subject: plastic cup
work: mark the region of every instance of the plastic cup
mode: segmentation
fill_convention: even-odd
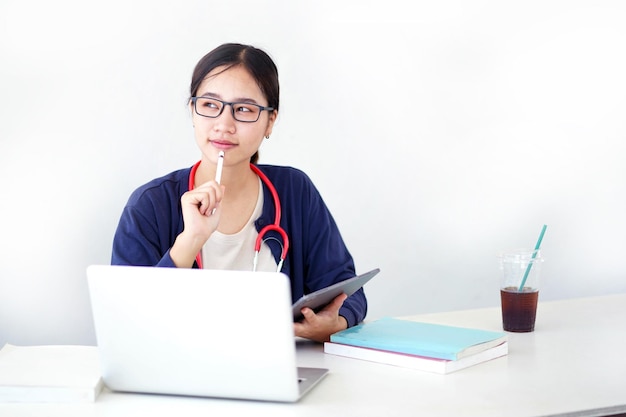
[[[503,329],[510,332],[534,332],[539,291],[539,281],[543,259],[538,250],[528,249],[518,249],[502,253],[499,257],[501,272],[500,288]],[[524,282],[523,288],[519,287]]]

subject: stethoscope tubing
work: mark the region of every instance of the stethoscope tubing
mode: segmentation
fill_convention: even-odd
[[[276,189],[273,184],[265,174],[255,165],[251,163],[250,168],[262,181],[271,193],[274,202],[275,210],[275,214],[274,223],[266,226],[260,230],[256,239],[254,248],[255,252],[253,267],[253,271],[256,271],[258,256],[264,239],[263,238],[268,232],[273,231],[277,232],[281,237],[283,241],[281,255],[277,267],[277,271],[280,272],[289,249],[289,240],[285,231],[280,225],[280,221],[282,216],[281,203]],[[195,177],[197,170],[201,163],[199,160],[191,169],[189,177],[189,183],[188,187],[189,191],[193,190],[195,186]],[[201,270],[203,266],[201,252],[196,255],[196,262]]]

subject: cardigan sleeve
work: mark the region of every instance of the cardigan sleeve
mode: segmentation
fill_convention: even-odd
[[[154,227],[155,222],[151,221],[143,216],[135,208],[127,206],[124,210],[120,219],[113,241],[111,264],[116,265],[152,266],[175,267],[174,263],[170,255],[169,248],[162,248],[159,242],[158,230]]]
[[[320,193],[306,174],[297,169],[285,167],[269,168],[268,173],[276,187],[281,199],[284,215],[281,224],[289,236],[291,244],[288,256],[289,273],[294,301],[304,295],[356,276],[354,262],[335,221]],[[338,313],[346,319],[350,327],[356,325],[364,319],[367,312],[367,302],[363,288],[348,298]]]
[[[156,179],[140,187],[132,193],[121,215],[113,240],[111,263],[115,265],[123,265],[175,267],[170,255],[170,249],[183,227],[182,212],[180,206],[180,197],[184,191],[184,180],[187,171],[176,171],[164,177]]]

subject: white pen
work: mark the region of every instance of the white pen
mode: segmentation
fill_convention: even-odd
[[[224,151],[220,151],[218,155],[217,168],[215,177],[215,181],[220,185],[223,166],[224,156]]]
[[[218,155],[217,167],[216,170],[215,181],[219,184],[220,184],[222,175],[224,156],[224,151],[220,151]],[[210,214],[214,214],[216,210],[216,208],[214,208]]]

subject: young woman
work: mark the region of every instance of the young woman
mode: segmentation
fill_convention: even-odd
[[[248,45],[224,44],[210,52],[199,61],[194,70],[190,90],[189,109],[193,122],[196,141],[201,153],[200,161],[192,167],[176,171],[143,185],[132,194],[122,214],[113,242],[112,264],[193,268],[281,271],[290,277],[293,301],[303,295],[355,276],[353,260],[343,241],[336,224],[316,188],[304,173],[294,168],[256,164],[261,143],[270,137],[279,110],[279,85],[277,68],[269,56],[261,50]],[[339,296],[323,310],[316,313],[307,308],[303,309],[303,319],[294,325],[295,335],[322,342],[328,340],[331,334],[359,323],[366,316],[367,302],[362,289],[349,297]],[[281,211],[279,223],[281,231],[275,226],[277,211]],[[261,243],[255,260],[255,243]]]

